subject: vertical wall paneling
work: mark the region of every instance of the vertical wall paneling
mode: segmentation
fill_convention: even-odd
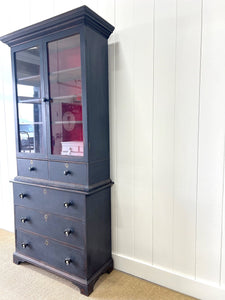
[[[85,5],[89,7],[91,9],[97,12],[98,14],[98,0],[81,0],[81,5]]]
[[[3,35],[25,26],[29,24],[29,17],[28,13],[29,9],[28,0],[23,0],[19,1],[16,1],[12,3],[12,1],[5,1],[0,10],[0,35]]]
[[[6,171],[8,177],[5,185],[9,184],[9,180],[11,180],[16,174],[16,156],[15,133],[15,123],[14,116],[13,93],[12,85],[11,62],[11,53],[9,47],[3,44],[2,51],[2,56],[5,58],[2,62],[2,68],[4,76],[3,86],[4,102],[5,125],[5,129],[4,133],[6,141],[6,161],[7,169],[6,167],[7,173]],[[11,189],[12,187],[10,183],[9,189],[11,194]]]
[[[177,31],[176,54],[176,83],[174,133],[175,147],[174,151],[175,155],[174,166],[174,209],[173,232],[174,236],[173,251],[173,269],[181,273],[194,277],[195,275],[195,242],[196,238],[195,234],[196,218],[196,191],[197,169],[198,121],[199,91],[200,50],[201,28],[201,0],[178,0],[177,5]]]
[[[225,134],[224,137],[224,156],[223,175],[223,194],[222,215],[222,219],[221,242],[221,253],[220,270],[220,279],[219,283],[222,288],[224,289],[225,287]]]
[[[32,0],[29,1],[29,10],[30,8],[29,17],[29,21],[30,25],[42,21],[46,19],[54,16],[54,0],[47,0],[49,1],[44,0],[40,0],[36,1]],[[65,3],[68,1],[64,1]],[[63,2],[62,3],[63,5]]]
[[[144,1],[141,6],[139,0],[134,0],[134,20],[133,39],[135,40],[134,47],[134,65],[133,69],[134,99],[134,159],[134,216],[134,233],[135,257],[150,263],[152,262],[152,128],[153,94],[153,32],[154,10],[154,0]]]
[[[10,19],[6,16],[8,15],[2,16],[8,18],[4,21],[8,23],[7,26],[8,30],[4,32],[6,33],[4,34],[11,32],[29,25],[30,20],[29,15],[29,0],[22,0],[18,1],[9,1],[5,1],[4,6],[9,6],[10,15]],[[35,12],[32,13],[35,14]],[[43,6],[42,9],[43,11]],[[13,22],[11,21],[14,20]],[[5,29],[5,24],[4,27]]]
[[[153,264],[161,266],[165,268],[172,268],[172,248],[173,234],[172,230],[173,218],[174,178],[173,174],[174,154],[174,118],[175,86],[175,58],[176,36],[176,0],[157,0],[155,3],[155,41],[154,70],[154,103],[153,146],[153,237]]]
[[[54,10],[54,15],[57,15],[61,13],[66,12],[70,10],[74,9],[82,5],[82,0],[68,0],[64,1],[58,0],[53,0]]]
[[[0,72],[0,130],[0,140],[4,140],[5,119],[4,110],[4,105],[3,98],[4,100],[3,85],[3,72]],[[2,159],[0,159],[0,188],[2,188],[3,182],[3,171],[4,165]],[[3,210],[0,210],[0,228],[3,228],[5,225],[2,223],[5,221],[3,217]],[[0,70],[2,70],[3,63],[2,46],[0,49]],[[0,202],[2,205],[4,198],[3,193],[0,193]],[[0,147],[0,157],[2,157],[2,152],[7,149],[4,148],[6,147]]]
[[[203,5],[202,54],[200,111],[199,146],[198,187],[197,220],[197,227],[196,268],[196,279],[213,282],[218,284],[220,279],[220,265],[221,233],[223,178],[224,146],[225,106],[225,54],[225,39],[223,38],[225,31],[225,2],[222,0],[214,0],[216,1],[204,0]]]
[[[99,15],[100,15],[108,22],[114,26],[115,26],[115,0],[108,0],[106,1],[98,1],[98,11]],[[111,34],[110,38],[111,40],[112,39],[112,35]],[[113,35],[115,33],[114,31]],[[110,44],[110,39],[109,41]]]
[[[222,217],[221,240],[221,255],[220,260],[221,258],[220,265],[220,284],[224,290],[225,286],[225,129],[224,131],[224,143],[223,162],[223,192],[222,190],[223,197],[222,202],[223,200],[222,206],[223,210],[222,211]],[[224,21],[223,17],[221,17],[220,22],[222,22],[223,26],[222,28],[224,28]],[[224,65],[220,66],[223,68],[223,77],[224,75]],[[223,35],[225,30],[225,29],[223,29]],[[224,97],[223,100],[224,102]]]
[[[134,147],[133,140],[134,130],[133,126],[134,110],[134,104],[133,89],[134,85],[133,78],[134,45],[135,41],[133,34],[133,1],[125,0],[122,1],[116,0],[116,18],[115,22],[117,27],[117,37],[115,54],[116,92],[115,90],[116,95],[117,140],[116,146],[117,158],[117,193],[118,197],[117,202],[117,217],[118,221],[117,226],[117,244],[118,252],[129,256],[133,256],[134,246],[133,240],[134,238],[133,232],[134,232],[133,224],[134,218],[133,213],[134,191]]]
[[[1,60],[1,66],[2,74],[4,74],[4,82],[2,79],[1,83],[0,120],[0,126],[1,130],[0,135],[1,144],[0,151],[1,162],[0,163],[1,193],[2,197],[1,206],[1,216],[0,218],[1,222],[0,227],[11,230],[13,230],[13,205],[11,183],[10,185],[9,181],[12,177],[16,175],[15,157],[14,126],[14,115],[12,101],[12,86],[10,65],[10,52],[9,48],[5,45],[1,45],[1,55],[4,59]]]

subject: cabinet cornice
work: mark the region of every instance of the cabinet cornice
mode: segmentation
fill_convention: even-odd
[[[19,45],[32,40],[40,38],[49,34],[83,24],[89,26],[93,29],[100,33],[105,37],[108,38],[113,31],[114,27],[86,6],[85,5],[70,11],[51,18],[44,21],[39,22],[35,24],[0,37],[0,41],[1,41],[11,47]]]

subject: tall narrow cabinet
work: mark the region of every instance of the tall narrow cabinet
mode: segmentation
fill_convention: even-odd
[[[0,40],[11,47],[14,90],[16,127],[17,163],[18,175],[13,179],[15,219],[16,250],[13,256],[15,263],[28,262],[70,280],[80,288],[81,293],[88,295],[92,292],[94,284],[102,273],[109,272],[114,268],[111,253],[111,215],[110,192],[112,182],[110,178],[108,90],[108,50],[107,39],[115,28],[87,7],[83,6],[76,9],[1,37]]]

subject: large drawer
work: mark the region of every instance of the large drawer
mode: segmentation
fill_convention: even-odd
[[[84,224],[79,221],[75,221],[67,217],[63,217],[56,215],[39,211],[37,210],[29,209],[24,207],[16,206],[15,209],[15,222],[16,228],[20,228],[26,230],[43,235],[47,236],[60,241],[82,248],[84,248],[84,235],[85,231]]]
[[[16,234],[16,248],[17,252],[35,259],[45,263],[62,271],[64,271],[70,274],[79,276],[85,278],[85,260],[84,253],[77,249],[66,246],[51,239],[47,239],[36,234],[28,233],[17,229]],[[67,265],[65,261],[66,259],[70,261]]]
[[[85,195],[78,193],[70,192],[48,188],[43,187],[39,187],[25,184],[17,183],[13,183],[14,193],[14,201],[16,205],[26,206],[27,207],[34,208],[48,212],[60,214],[80,219],[84,219],[85,213]]]
[[[34,178],[47,179],[48,179],[48,163],[47,161],[35,160],[21,159],[17,159],[18,173],[19,176]]]
[[[78,185],[87,185],[88,183],[88,169],[87,164],[79,163],[75,163],[53,162],[49,162],[49,180],[63,182],[68,183],[72,183]]]

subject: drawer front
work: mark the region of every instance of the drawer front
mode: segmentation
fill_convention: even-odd
[[[21,159],[17,159],[18,173],[19,176],[34,178],[47,179],[48,179],[48,163],[47,161],[33,160]]]
[[[16,232],[16,250],[20,253],[41,261],[55,268],[66,272],[70,274],[79,276],[85,278],[85,258],[83,252],[77,249],[72,248],[61,244],[55,241],[50,239],[46,239],[38,235],[25,232],[18,230]],[[64,263],[66,258],[71,260],[69,264]]]
[[[53,162],[49,162],[49,178],[50,180],[63,182],[76,184],[79,185],[87,185],[88,183],[88,177],[87,164],[77,164],[71,163]]]
[[[85,195],[77,193],[58,190],[47,188],[38,187],[25,184],[15,183],[13,184],[14,192],[14,201],[16,205],[26,206],[27,207],[34,208],[48,212],[55,213],[80,219],[84,219],[85,211]]]
[[[24,207],[16,206],[15,209],[15,222],[16,228],[20,228],[26,230],[43,235],[47,236],[54,239],[82,248],[84,248],[84,235],[85,229],[83,223],[79,221],[75,221],[69,218],[65,217],[64,218],[60,216],[48,213],[38,211],[38,210],[29,209]]]

